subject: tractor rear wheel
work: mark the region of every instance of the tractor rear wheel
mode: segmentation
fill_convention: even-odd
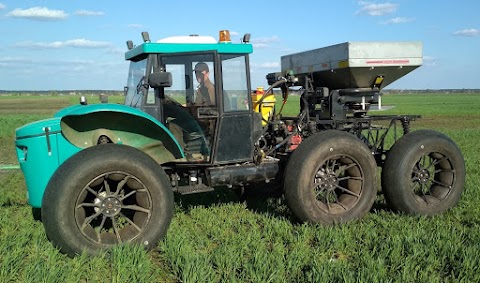
[[[377,191],[376,186],[376,165],[373,155],[364,143],[351,134],[334,130],[329,130],[317,134],[304,140],[293,153],[286,167],[284,183],[285,189],[285,198],[290,209],[301,221],[328,224],[337,224],[360,218],[366,214],[371,208],[375,199]]]
[[[461,151],[451,139],[440,133],[430,130],[420,130],[406,134],[394,144],[388,153],[382,172],[382,189],[390,206],[396,210],[410,214],[433,215],[443,212],[454,206],[459,201],[465,181],[465,164]]]
[[[144,153],[132,147],[112,144],[103,144],[83,150],[64,162],[55,173],[48,184],[42,203],[42,217],[47,236],[63,253],[73,256],[83,252],[94,254],[119,244],[131,243],[139,245],[151,250],[165,234],[172,218],[173,212],[173,193],[167,176],[163,170],[154,160]]]

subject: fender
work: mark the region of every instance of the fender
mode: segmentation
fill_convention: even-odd
[[[140,149],[150,156],[160,164],[184,157],[183,151],[180,145],[173,135],[166,127],[153,117],[146,113],[132,107],[118,104],[95,104],[91,105],[75,105],[61,110],[53,116],[60,119],[60,125],[62,133],[67,140],[72,144],[82,149],[101,143],[100,139],[114,143],[128,145]]]
[[[96,105],[75,105],[61,110],[55,114],[53,118],[37,121],[16,129],[16,151],[18,160],[25,177],[28,203],[33,207],[40,208],[45,189],[51,177],[60,165],[73,155],[88,147],[97,145],[100,139],[115,143],[127,145],[138,148],[150,156],[160,164],[184,157],[183,151],[171,132],[154,118],[143,112],[128,106],[113,104],[100,104]]]

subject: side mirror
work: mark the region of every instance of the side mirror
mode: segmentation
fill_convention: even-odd
[[[152,88],[169,87],[172,85],[172,74],[169,72],[154,72],[150,74],[148,79],[148,83]]]

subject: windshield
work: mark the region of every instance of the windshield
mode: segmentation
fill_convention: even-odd
[[[142,86],[146,69],[147,58],[143,60],[136,62],[131,61],[130,65],[128,77],[127,82],[127,90],[126,94],[125,105],[134,107],[139,108],[141,107],[143,97]]]

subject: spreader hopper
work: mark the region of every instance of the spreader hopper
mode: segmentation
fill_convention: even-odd
[[[310,75],[317,87],[326,87],[331,90],[336,89],[369,88],[374,87],[377,77],[383,77],[383,82],[377,87],[382,88],[388,85],[422,65],[422,42],[347,42],[339,44],[303,52],[282,56],[281,61],[282,73],[292,69],[296,76],[303,77],[302,75]]]

